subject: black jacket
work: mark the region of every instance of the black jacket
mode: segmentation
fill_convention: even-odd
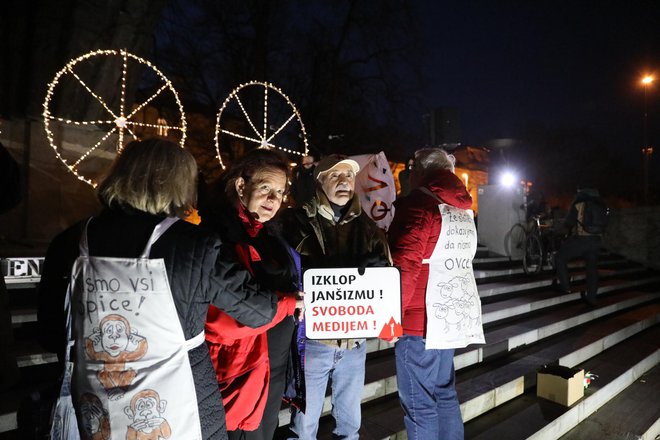
[[[296,173],[291,186],[291,195],[295,201],[295,205],[299,207],[311,200],[314,196],[316,191],[316,180],[314,177],[314,173],[315,165],[308,169],[304,168],[301,164],[301,168]]]
[[[224,244],[251,246],[256,250],[260,257],[259,261],[251,261],[250,265],[256,278],[260,284],[282,293],[295,292],[299,291],[299,276],[295,262],[288,249],[288,245],[282,236],[281,226],[274,221],[270,221],[262,224],[262,228],[255,237],[251,237],[239,216],[236,208],[228,201],[223,201],[211,212],[207,212],[202,218],[202,226],[217,233]]]
[[[150,258],[163,258],[178,315],[186,338],[191,338],[203,330],[209,302],[214,304],[242,323],[254,327],[262,326],[271,321],[277,309],[277,297],[269,291],[262,291],[246,270],[241,267],[229,246],[223,246],[218,236],[186,222],[178,220],[152,247]],[[64,346],[64,299],[73,263],[79,254],[78,245],[84,222],[80,222],[57,236],[50,245],[45,260],[39,291],[38,320],[42,346],[60,355]],[[89,223],[88,234],[90,255],[135,258],[142,252],[154,228],[163,218],[137,211],[129,212],[118,209],[107,209]],[[203,344],[189,352],[189,356],[196,388],[203,439],[226,439],[224,412],[207,346]]]
[[[598,201],[602,200],[597,189],[581,189],[577,194],[575,198],[572,202],[567,215],[562,226],[562,233],[572,235],[585,236],[598,235],[587,233],[582,225],[585,206],[585,203],[591,201]]]
[[[389,249],[384,233],[361,209],[359,198],[356,194],[346,207],[346,211],[337,222],[333,217],[333,212],[327,197],[320,189],[313,199],[301,207],[283,210],[277,221],[282,224],[285,240],[301,254],[303,269],[316,268],[363,267],[376,266],[391,266],[391,259]]]

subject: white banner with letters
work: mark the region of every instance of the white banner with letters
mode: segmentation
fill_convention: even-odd
[[[472,211],[460,209],[446,204],[440,204],[438,208],[442,216],[441,232],[431,258],[422,262],[429,264],[429,275],[426,296],[427,325],[426,330],[426,349],[443,349],[462,348],[474,343],[484,343],[480,299],[472,267],[472,263],[477,247],[477,235]]]
[[[394,178],[385,154],[382,151],[376,154],[349,156],[360,165],[360,171],[356,177],[355,191],[360,198],[362,208],[373,221],[386,232],[394,216],[394,210],[393,203],[396,198],[396,192]]]
[[[402,332],[401,321],[401,286],[399,269],[394,267],[373,267],[366,270],[361,276],[356,268],[309,269],[304,272],[303,278],[306,336],[310,339],[366,338],[377,337],[387,340],[400,336]]]

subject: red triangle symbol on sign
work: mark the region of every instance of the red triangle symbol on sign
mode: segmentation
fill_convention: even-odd
[[[403,332],[401,324],[396,322],[392,316],[388,323],[384,324],[380,332],[378,338],[388,341],[392,340],[394,338],[401,336]]]

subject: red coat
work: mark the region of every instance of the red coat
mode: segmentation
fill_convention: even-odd
[[[227,430],[232,431],[238,429],[249,431],[256,430],[261,421],[268,395],[270,372],[267,337],[266,331],[277,324],[288,315],[293,315],[296,304],[296,297],[280,295],[277,313],[270,323],[258,328],[251,328],[238,322],[216,307],[210,306],[205,327],[206,339],[215,369],[226,413]],[[251,262],[259,261],[260,257],[255,248],[246,244],[235,244],[235,249],[240,262],[253,273]],[[245,223],[251,236],[256,235],[260,227],[253,229]]]
[[[417,188],[408,195],[395,202],[395,216],[388,232],[388,240],[394,264],[401,269],[402,297],[402,324],[404,335],[425,336],[426,320],[426,310],[425,301],[429,267],[421,261],[431,256],[440,235],[442,222],[437,199]],[[463,209],[469,209],[473,201],[463,182],[453,173],[442,170],[427,178],[421,186],[426,187],[445,203]]]

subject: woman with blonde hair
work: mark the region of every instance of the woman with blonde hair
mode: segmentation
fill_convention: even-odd
[[[219,237],[178,218],[190,210],[195,201],[197,170],[194,158],[176,144],[161,138],[132,142],[125,147],[98,188],[98,196],[104,208],[99,215],[78,223],[56,237],[48,249],[39,291],[38,317],[43,345],[72,363],[71,392],[81,438],[95,438],[104,426],[104,438],[141,438],[158,434],[166,438],[227,439],[223,407],[203,331],[208,305],[212,304],[245,325],[256,327],[269,323],[277,311],[277,297],[257,285],[250,274],[235,261],[233,252],[221,244]],[[91,401],[100,402],[102,408],[90,407]],[[65,351],[65,341],[74,349]],[[62,313],[69,304],[71,313]]]

